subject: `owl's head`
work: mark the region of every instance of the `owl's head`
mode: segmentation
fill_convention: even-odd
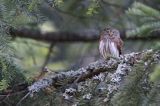
[[[116,29],[109,26],[108,26],[102,31],[104,32],[104,36],[113,37],[113,38],[116,37],[120,37],[120,32]]]

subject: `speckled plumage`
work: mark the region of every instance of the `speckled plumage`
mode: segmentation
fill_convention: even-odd
[[[110,27],[106,27],[101,33],[100,35],[99,50],[100,54],[102,55],[104,59],[108,59],[106,58],[113,56],[111,57],[115,57],[118,58],[121,53],[123,44],[123,42],[120,37],[120,34],[118,30]]]

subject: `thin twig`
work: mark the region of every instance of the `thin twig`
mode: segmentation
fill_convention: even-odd
[[[21,102],[29,96],[31,92],[28,92],[17,104],[16,106],[20,106]]]
[[[41,69],[45,69],[44,68],[47,64],[49,60],[50,56],[52,52],[53,46],[54,48],[54,43],[50,43],[52,44],[50,45],[48,53],[44,62]]]

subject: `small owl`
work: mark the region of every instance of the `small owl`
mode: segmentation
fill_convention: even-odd
[[[99,49],[100,53],[103,57],[104,59],[108,59],[109,57],[113,57],[118,58],[120,55],[122,50],[123,42],[120,37],[120,32],[116,29],[110,27],[106,27],[101,33],[100,36]]]

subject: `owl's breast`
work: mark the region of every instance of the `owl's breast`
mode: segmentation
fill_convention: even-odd
[[[107,39],[104,40],[104,39],[100,41],[99,46],[99,51],[100,53],[105,59],[111,54],[109,49],[109,45],[110,41]]]
[[[116,42],[114,42],[109,39],[102,39],[104,40],[100,40],[99,47],[100,54],[106,59],[110,56],[117,57],[118,59],[119,55],[119,52],[115,43]]]

